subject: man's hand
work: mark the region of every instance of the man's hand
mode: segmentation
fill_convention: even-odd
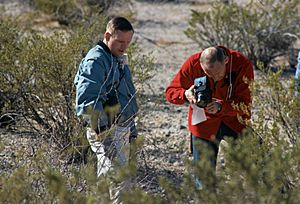
[[[120,111],[120,105],[118,104],[111,106],[105,106],[104,108],[104,112],[111,115],[117,115]]]
[[[185,94],[186,99],[191,103],[196,103],[196,99],[194,95],[194,86],[196,85],[192,85],[189,89],[186,90],[184,94]]]
[[[215,114],[219,112],[220,112],[221,108],[222,108],[220,103],[218,101],[214,100],[214,101],[208,104],[205,108],[206,112],[211,114]]]
[[[89,140],[94,141],[102,141],[108,136],[111,134],[111,129],[103,129],[99,128],[99,132],[97,133],[94,129],[90,128],[88,128],[89,135],[88,133]]]
[[[104,112],[107,114],[108,120],[108,125],[109,127],[113,125],[113,124],[117,118],[119,113],[120,113],[120,104],[117,104],[113,106],[107,106],[104,108]]]
[[[87,107],[86,113],[88,116],[90,120],[90,124],[92,129],[95,130],[97,129],[98,125],[98,119],[100,115],[100,111],[99,111],[95,109],[91,106]]]

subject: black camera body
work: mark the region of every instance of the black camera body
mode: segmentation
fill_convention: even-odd
[[[203,76],[205,77],[200,77],[195,79],[194,82],[195,87],[194,88],[194,95],[196,99],[196,105],[201,108],[205,108],[207,105],[207,104],[212,102],[212,93],[210,87],[209,81],[207,77],[208,76]]]

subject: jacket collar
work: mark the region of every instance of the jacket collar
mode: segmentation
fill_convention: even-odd
[[[112,54],[110,50],[106,44],[102,41],[101,40],[96,44],[100,46],[104,49],[104,50],[110,54]]]

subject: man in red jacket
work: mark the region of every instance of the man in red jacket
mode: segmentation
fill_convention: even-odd
[[[250,61],[240,53],[234,50],[231,50],[222,46],[210,47],[201,52],[191,55],[184,63],[166,90],[166,97],[169,102],[179,105],[187,102],[190,103],[188,117],[188,124],[192,137],[193,160],[197,162],[200,158],[199,147],[197,149],[196,143],[203,143],[209,147],[214,153],[211,159],[213,166],[215,166],[220,141],[226,136],[237,138],[238,136],[246,126],[245,121],[251,117],[251,96],[249,86],[249,82],[254,79],[253,67]],[[211,93],[212,98],[205,107],[200,108],[195,93],[195,82],[206,76],[207,84]]]

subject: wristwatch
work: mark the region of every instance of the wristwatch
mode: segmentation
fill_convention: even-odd
[[[222,104],[218,102],[217,101],[218,106],[217,113],[219,113],[222,109]]]

